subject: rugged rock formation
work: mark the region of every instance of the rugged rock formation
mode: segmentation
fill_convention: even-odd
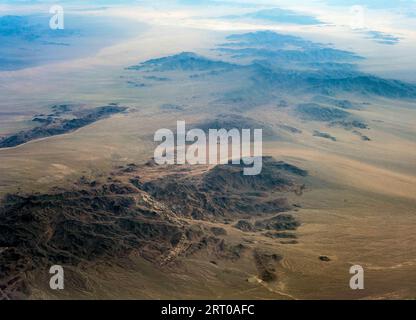
[[[103,106],[79,112],[71,118],[69,119],[65,117],[60,117],[61,113],[66,113],[70,109],[62,109],[64,105],[62,105],[52,115],[46,117],[35,117],[33,120],[41,124],[41,125],[30,130],[20,132],[11,136],[5,137],[0,140],[0,148],[14,147],[32,140],[63,134],[74,131],[80,128],[91,124],[97,121],[108,117],[114,114],[125,111],[127,108],[114,105]]]
[[[209,220],[215,222],[233,221],[234,217],[248,217],[265,216],[256,225],[256,230],[295,230],[299,222],[289,214],[277,214],[292,208],[283,195],[288,192],[294,192],[299,188],[300,178],[306,175],[305,171],[291,165],[265,157],[263,173],[258,176],[244,176],[241,165],[220,165],[213,168],[202,166],[189,167],[169,166],[158,166],[151,162],[141,166],[131,164],[118,168],[104,181],[90,181],[83,176],[69,191],[57,187],[47,194],[9,195],[4,198],[0,210],[0,293],[3,298],[22,298],[30,294],[30,281],[25,277],[32,271],[55,264],[73,266],[102,261],[109,263],[119,258],[127,257],[134,252],[157,266],[173,263],[178,257],[191,255],[206,249],[220,259],[238,259],[245,249],[244,245],[228,244],[221,238],[228,233],[221,227],[202,228],[191,222]],[[264,269],[261,276],[269,279],[267,267],[260,256],[256,258]],[[273,218],[266,218],[270,214],[274,214]]]

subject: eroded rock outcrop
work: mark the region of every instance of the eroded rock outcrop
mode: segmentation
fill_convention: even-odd
[[[83,177],[69,189],[55,188],[48,194],[8,195],[3,199],[0,209],[0,293],[4,299],[22,298],[30,294],[30,282],[26,277],[31,271],[55,264],[72,266],[103,261],[107,263],[134,253],[160,267],[171,263],[180,257],[185,257],[205,249],[219,259],[238,259],[246,248],[241,244],[229,244],[222,238],[228,233],[221,227],[201,228],[193,221],[208,221],[223,223],[243,217],[266,216],[254,225],[255,230],[295,230],[300,223],[289,214],[279,214],[292,208],[283,195],[298,190],[305,171],[285,163],[266,158],[263,172],[258,176],[244,176],[241,165],[220,165],[213,168],[198,166],[185,168],[177,166],[158,166],[152,162],[142,165],[131,164],[117,169],[107,178],[91,181]]]

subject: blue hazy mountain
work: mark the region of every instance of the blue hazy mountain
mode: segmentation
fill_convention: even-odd
[[[300,104],[296,107],[296,111],[302,119],[306,120],[323,121],[325,122],[337,120],[342,120],[347,118],[351,115],[349,113],[343,110],[337,109],[339,108],[329,107],[324,106],[314,103],[306,103],[304,104]]]
[[[367,34],[369,38],[379,43],[384,44],[390,45],[394,45],[400,42],[400,38],[396,36],[377,31],[368,31]]]
[[[52,30],[49,26],[49,17],[33,16],[21,16],[8,15],[0,17],[0,36],[5,42],[8,39],[17,39],[32,42],[41,39],[45,40],[66,38],[73,36],[79,36],[80,34],[79,30],[70,29],[56,30]]]
[[[153,71],[171,71],[175,70],[192,71],[200,71],[218,69],[228,69],[237,67],[237,65],[221,61],[214,60],[203,57],[191,52],[183,52],[178,54],[166,57],[159,58],[146,61],[138,65],[129,67],[128,69],[133,70],[138,70],[149,69]]]
[[[356,94],[369,95],[374,95],[396,99],[416,99],[416,87],[415,85],[392,79],[385,79],[370,75],[358,75],[343,78],[313,79],[309,79],[310,89],[312,91],[318,91],[321,93],[332,95],[341,92],[348,92]]]
[[[289,47],[304,48],[320,47],[320,45],[308,40],[304,39],[300,37],[268,31],[260,31],[256,32],[252,32],[240,34],[232,34],[225,39],[229,42],[220,45],[220,47],[228,46],[237,47],[256,47],[274,49],[284,49]]]
[[[392,79],[385,79],[357,71],[333,70],[306,71],[298,70],[290,70],[281,68],[277,69],[269,64],[256,62],[252,65],[253,71],[252,77],[255,83],[264,87],[289,90],[292,89],[306,93],[322,94],[331,96],[342,93],[352,93],[356,95],[373,95],[390,98],[401,99],[416,99],[416,85]]]
[[[75,29],[53,30],[49,28],[49,17],[45,16],[13,16],[9,15],[0,17],[0,41],[2,48],[0,52],[0,70],[15,70],[37,65],[44,61],[48,55],[55,58],[68,52],[68,47],[72,45],[76,39],[80,37],[80,31]],[[48,54],[50,50],[54,50],[54,55]]]
[[[268,31],[260,31],[258,32],[232,35],[227,38],[229,45],[222,45],[217,49],[221,52],[237,59],[243,57],[252,59],[253,77],[257,83],[271,87],[288,88],[292,87],[301,88],[307,92],[331,95],[341,92],[351,92],[366,95],[376,95],[391,98],[416,98],[416,86],[400,81],[380,78],[360,71],[357,63],[365,59],[353,52],[336,49],[329,45],[311,42],[298,37],[284,35]]]
[[[328,62],[351,61],[362,60],[363,58],[352,52],[333,48],[328,45],[313,42],[294,36],[281,34],[269,31],[260,31],[249,33],[232,35],[227,37],[228,43],[223,44],[218,47],[219,51],[227,53],[237,57],[245,57],[249,56],[258,57],[266,57],[279,60],[290,61],[297,61],[305,63]]]
[[[286,61],[299,62],[305,64],[315,63],[317,60],[321,63],[325,62],[352,61],[361,59],[363,58],[351,52],[329,48],[319,48],[301,51],[299,50],[271,50],[252,48],[242,48],[237,49],[231,48],[219,48],[218,51],[229,54],[235,58],[252,57],[261,57],[274,59],[277,61]]]
[[[222,76],[220,70],[241,70],[240,75],[244,76],[251,85],[228,93],[215,101],[221,104],[238,104],[244,107],[251,107],[277,98],[278,94],[291,94],[295,93],[332,96],[349,93],[365,96],[376,96],[399,99],[416,99],[416,85],[396,80],[385,79],[369,74],[360,71],[358,63],[364,58],[352,52],[337,49],[325,44],[316,43],[297,37],[265,31],[231,35],[227,39],[229,44],[223,44],[217,49],[227,61],[234,61],[233,63],[205,57],[191,52],[183,52],[175,55],[149,60],[128,68],[129,70],[150,72],[181,71],[210,71],[209,76]]]
[[[131,27],[133,23],[128,23],[122,20],[114,19],[110,21],[104,17],[94,17],[69,14],[65,15],[65,28],[54,30],[50,28],[49,23],[51,15],[43,14],[35,15],[21,15],[23,16],[12,15],[0,16],[0,41],[1,45],[0,56],[0,70],[16,70],[45,64],[58,61],[77,58],[91,54],[108,45],[125,38],[134,33],[137,29],[138,23],[134,23],[135,29]]]

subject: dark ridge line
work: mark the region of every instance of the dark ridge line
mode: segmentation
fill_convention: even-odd
[[[0,139],[0,149],[5,148],[17,147],[18,146],[31,141],[63,134],[69,133],[103,119],[109,118],[110,116],[127,110],[127,107],[120,107],[116,105],[109,105],[107,106],[97,107],[82,113],[82,115],[74,119],[48,118],[40,121],[36,118],[33,120],[41,123],[41,125],[32,129],[20,132],[13,135],[7,136]]]

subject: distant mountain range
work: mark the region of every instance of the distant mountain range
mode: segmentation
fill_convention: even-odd
[[[266,97],[271,95],[275,90],[282,91],[294,91],[331,96],[340,93],[351,93],[368,96],[373,95],[389,98],[400,99],[416,99],[416,85],[396,80],[385,79],[359,71],[359,66],[355,63],[364,59],[364,58],[352,52],[336,49],[329,45],[311,42],[295,36],[279,34],[271,31],[260,31],[248,33],[231,35],[227,37],[228,43],[221,44],[217,49],[227,61],[204,57],[192,52],[184,52],[174,55],[149,60],[127,68],[138,71],[142,70],[159,72],[178,71],[184,71],[245,70],[247,77],[253,81],[252,92],[262,92]],[[229,98],[237,102],[241,102],[235,91]],[[251,63],[242,63],[242,59]],[[211,73],[214,77],[217,73]],[[242,89],[243,95],[246,89]]]
[[[182,52],[182,53],[166,57],[156,59],[152,59],[142,63],[138,65],[132,66],[127,69],[132,70],[143,70],[145,69],[155,71],[170,71],[174,70],[191,71],[201,71],[217,69],[229,69],[233,68],[238,67],[237,65],[221,61],[214,60],[203,57],[191,52]]]

